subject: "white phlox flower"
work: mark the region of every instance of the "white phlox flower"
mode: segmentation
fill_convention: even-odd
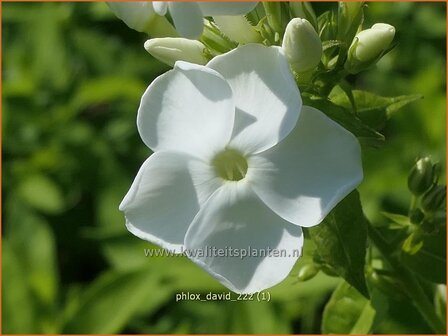
[[[117,17],[124,21],[130,28],[143,32],[148,32],[148,28],[157,16],[164,16],[169,11],[176,29],[181,36],[192,39],[197,39],[202,34],[203,28],[203,16],[228,16],[243,15],[255,8],[258,2],[181,2],[155,1],[153,2],[109,2],[108,4]]]
[[[135,235],[173,251],[224,250],[255,249],[259,251],[278,251],[267,256],[261,253],[243,258],[196,253],[188,257],[233,291],[240,293],[255,293],[277,284],[288,275],[299,256],[303,243],[302,227],[310,227],[319,224],[332,208],[359,184],[363,177],[359,142],[352,134],[313,107],[302,105],[301,96],[281,48],[249,44],[216,57],[205,66],[178,61],[174,68],[154,80],[143,95],[138,112],[137,124],[140,135],[144,142],[154,153],[144,162],[119,209],[125,213],[127,229]]]

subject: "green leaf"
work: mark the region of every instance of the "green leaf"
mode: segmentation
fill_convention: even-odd
[[[22,237],[20,242],[14,241],[17,252],[21,257],[26,266],[27,278],[34,293],[41,303],[49,307],[53,306],[56,302],[58,287],[58,275],[56,263],[56,248],[53,234],[47,222],[34,217],[31,217],[21,223],[20,222],[22,233],[27,235]]]
[[[333,103],[329,100],[313,96],[304,96],[303,98],[304,104],[312,106],[320,110],[333,120],[338,123],[356,136],[360,142],[362,144],[373,147],[379,147],[384,144],[384,136],[365,124],[356,116],[347,109]],[[346,97],[345,92],[344,95]]]
[[[275,314],[274,307],[268,304],[257,304],[254,302],[243,302],[233,308],[231,318],[232,320],[230,334],[240,334],[244,333],[249,334],[286,334],[291,333],[288,327],[288,322],[286,318],[280,314]]]
[[[403,226],[407,226],[411,225],[410,219],[406,216],[398,214],[395,214],[387,212],[381,212],[382,215],[391,220],[395,223],[399,224]]]
[[[3,273],[2,290],[2,333],[7,334],[17,334],[38,333],[35,324],[35,303],[27,279],[27,275],[25,270],[21,264],[20,259],[12,248],[7,240],[4,240],[2,244],[2,258],[3,262],[2,269]]]
[[[440,319],[446,324],[447,312],[447,305],[446,301],[447,297],[446,289],[446,285],[439,284],[436,288],[434,302],[435,302],[436,312]]]
[[[380,129],[384,127],[386,122],[391,116],[391,115],[407,105],[422,98],[422,95],[417,94],[411,95],[406,95],[394,97],[382,97],[366,91],[354,90],[353,94],[357,112],[360,119],[369,126],[375,129]],[[337,94],[331,98],[331,101],[336,104],[347,109],[352,109],[351,103],[345,94]]]
[[[346,282],[342,282],[333,293],[324,310],[322,325],[322,333],[331,334],[367,334],[370,330],[374,321],[376,313],[370,302],[353,287]]]
[[[366,221],[362,210],[358,192],[355,191],[350,194],[336,206],[324,220],[321,224],[308,230],[310,236],[314,242],[316,247],[315,252],[318,260],[328,266],[366,297],[369,297],[364,272],[367,238],[367,230]]]
[[[410,220],[409,217],[403,215],[390,213],[386,212],[381,212],[382,215],[392,221],[393,223],[388,226],[389,229],[401,229],[408,228],[412,225]]]
[[[446,230],[442,230],[436,235],[425,236],[423,240],[423,245],[418,252],[412,255],[404,252],[402,254],[402,259],[403,263],[426,280],[436,283],[446,283]]]
[[[74,110],[80,110],[89,106],[108,102],[108,103],[116,101],[121,99],[138,102],[145,88],[145,84],[137,79],[122,77],[106,76],[100,78],[90,79],[83,84],[73,96],[72,102]]]
[[[43,175],[31,175],[24,179],[19,186],[18,189],[20,196],[31,206],[38,210],[52,214],[61,212],[65,206],[62,192],[57,184],[56,184],[50,179]]]
[[[142,306],[145,306],[145,313],[149,314],[167,300],[170,292],[160,285],[159,277],[145,269],[126,273],[114,272],[110,272],[97,279],[83,294],[79,304],[78,308],[68,320],[65,325],[62,333],[93,334],[106,334],[119,333],[133,315],[140,312]]]
[[[331,48],[340,46],[342,43],[341,41],[337,40],[329,40],[325,41],[322,41],[322,48],[324,52],[329,49]]]
[[[12,195],[6,204],[8,211],[7,222],[15,224],[8,226],[7,235],[12,249],[20,260],[20,264],[26,272],[26,280],[32,291],[35,298],[39,303],[41,307],[50,310],[54,308],[56,303],[58,290],[59,277],[56,262],[56,252],[55,239],[52,231],[47,221],[37,215],[30,208],[25,206],[16,196]],[[43,309],[38,312],[43,313]]]

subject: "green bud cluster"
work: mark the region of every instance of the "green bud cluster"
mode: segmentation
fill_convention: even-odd
[[[439,177],[439,167],[438,163],[434,163],[428,156],[418,159],[410,171],[408,177],[408,187],[412,195],[411,207],[409,213],[409,220],[410,226],[406,227],[408,234],[402,244],[402,251],[411,255],[418,253],[428,237],[438,232],[446,223],[446,215],[445,211],[446,207],[446,185],[438,185]]]
[[[439,164],[434,162],[428,157],[419,158],[410,171],[408,177],[408,187],[412,195],[410,209],[407,217],[399,214],[383,213],[383,215],[393,222],[388,227],[393,230],[401,230],[405,235],[402,241],[401,248],[404,253],[411,255],[418,253],[425,244],[446,225],[446,185],[438,185],[439,179]]]
[[[426,215],[422,219],[428,219],[425,217],[431,216],[436,212],[444,208],[446,200],[446,185],[438,185],[440,167],[438,163],[433,163],[429,157],[425,157],[418,160],[412,168],[408,176],[408,188],[414,196],[419,202],[420,208],[416,210],[419,210]]]

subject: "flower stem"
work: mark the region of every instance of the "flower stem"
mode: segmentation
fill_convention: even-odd
[[[377,230],[369,224],[368,228],[369,236],[375,245],[383,255],[403,284],[408,295],[412,300],[414,304],[425,320],[435,333],[440,334],[445,334],[446,328],[444,324],[437,315],[435,311],[435,308],[426,295],[419,282],[409,269],[401,264],[397,258],[392,255],[392,247],[388,244]]]
[[[413,194],[412,193],[410,205],[410,210],[409,210],[410,212],[416,209],[417,205],[417,197]]]

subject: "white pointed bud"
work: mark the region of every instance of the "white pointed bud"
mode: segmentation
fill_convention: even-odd
[[[393,39],[395,34],[395,28],[390,25],[382,23],[377,23],[370,28],[359,33],[355,37],[358,41],[351,44],[354,46],[354,56],[359,60],[363,62],[368,61],[375,58],[389,46]]]
[[[199,41],[182,38],[170,38],[156,38],[145,41],[144,47],[151,55],[162,62],[171,66],[174,66],[175,62],[179,60],[197,64],[204,65],[209,61],[205,56],[206,47]]]
[[[215,23],[219,28],[228,38],[241,44],[254,43],[261,42],[261,36],[247,20],[244,16],[214,16],[213,18]]]
[[[282,47],[292,69],[298,73],[303,73],[313,69],[319,64],[322,56],[322,44],[318,35],[309,21],[301,18],[295,18],[288,23],[283,40]]]
[[[310,3],[309,2],[297,1],[293,1],[291,2],[290,3],[290,9],[294,17],[303,18],[307,19],[313,26],[317,31],[318,28],[318,24],[316,16],[314,11]]]
[[[348,51],[348,58],[345,67],[352,73],[356,73],[370,65],[377,60],[390,45],[393,40],[395,33],[395,28],[389,24],[381,23],[377,23],[370,28],[359,32],[355,37]]]

